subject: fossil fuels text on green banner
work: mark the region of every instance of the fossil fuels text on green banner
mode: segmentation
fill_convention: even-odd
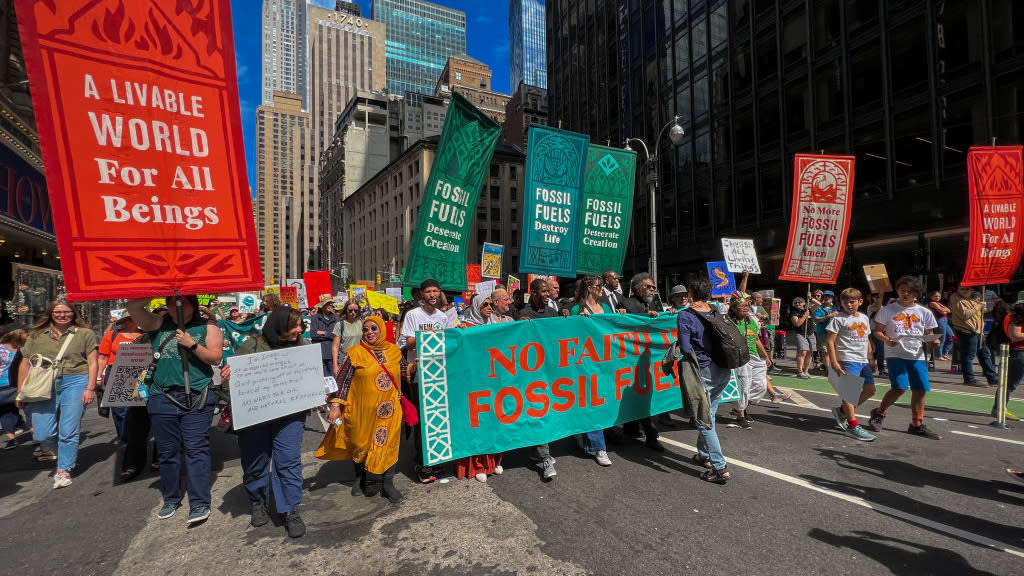
[[[436,155],[424,191],[414,234],[411,242],[409,260],[403,282],[407,285],[417,285],[427,278],[437,279],[443,289],[463,291],[467,288],[466,268],[470,229],[479,197],[479,193],[490,164],[500,131],[500,126],[457,93],[453,93]]]
[[[426,464],[434,464],[472,455],[496,453],[539,444],[680,408],[683,403],[676,374],[662,372],[661,360],[676,335],[675,317],[650,318],[630,315],[604,314],[587,317],[576,316],[417,333],[417,343],[423,447]]]
[[[584,167],[589,136],[540,125],[532,124],[529,128],[521,247],[519,272],[564,276],[574,276],[576,271],[578,218]]]
[[[581,274],[601,274],[608,269],[621,274],[630,228],[635,178],[636,152],[591,144],[588,150],[581,206],[577,272]]]

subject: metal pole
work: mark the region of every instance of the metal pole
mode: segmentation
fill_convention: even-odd
[[[999,382],[996,394],[996,401],[995,405],[996,413],[996,420],[990,424],[993,427],[1004,429],[1009,429],[1010,427],[1006,422],[1007,385],[1010,347],[1008,344],[1001,344],[1000,349],[999,376]]]
[[[657,181],[657,174],[656,157],[648,162],[650,172],[648,176],[649,186],[650,220],[651,246],[651,272],[652,279],[656,287],[658,286],[657,271],[657,233],[656,210],[655,204]]]
[[[184,385],[186,396],[185,406],[187,410],[191,410],[192,406],[190,374],[187,356],[189,351],[180,345],[178,345],[183,371]],[[178,329],[184,331],[185,325],[183,310],[183,303],[179,292],[175,289],[176,314]],[[199,310],[194,310],[193,315],[197,314]]]

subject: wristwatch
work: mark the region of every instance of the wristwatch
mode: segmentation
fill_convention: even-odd
[[[189,350],[195,352],[199,345],[198,342],[194,341],[193,345],[192,345],[188,348]]]

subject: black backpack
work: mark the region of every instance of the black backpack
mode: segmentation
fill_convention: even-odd
[[[696,315],[704,324],[706,330],[710,330],[712,345],[710,356],[713,362],[720,367],[732,369],[742,366],[750,360],[750,356],[746,338],[732,321],[724,315],[718,312],[712,308],[712,314],[710,320],[701,313],[690,308],[687,310]]]

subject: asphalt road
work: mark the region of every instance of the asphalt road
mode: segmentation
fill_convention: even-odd
[[[836,431],[827,410],[835,396],[804,389],[794,401],[752,407],[753,429],[728,428],[728,404],[719,413],[720,436],[734,477],[725,487],[701,482],[698,467],[689,461],[697,432],[684,428],[664,432],[667,453],[654,453],[635,440],[609,448],[613,466],[601,468],[569,439],[553,444],[559,476],[546,484],[521,450],[506,455],[506,472],[487,481],[457,480],[424,486],[398,478],[407,502],[394,507],[382,499],[353,498],[347,491],[352,470],[343,463],[321,463],[310,456],[322,436],[317,420],[310,417],[305,437],[307,492],[301,509],[310,529],[306,537],[289,541],[280,525],[250,528],[234,437],[213,431],[215,453],[214,514],[206,524],[187,530],[183,513],[163,522],[153,516],[160,501],[156,475],[148,474],[129,484],[113,485],[119,456],[110,422],[89,409],[74,485],[52,491],[49,466],[32,463],[29,445],[0,453],[0,550],[8,574],[249,574],[253,573],[382,574],[983,574],[1024,574],[1024,486],[1003,473],[1005,466],[1024,466],[1024,425],[1005,431],[989,428],[990,416],[946,408],[929,408],[927,425],[945,436],[938,442],[908,435],[909,410],[894,406],[877,443],[860,443]]]

